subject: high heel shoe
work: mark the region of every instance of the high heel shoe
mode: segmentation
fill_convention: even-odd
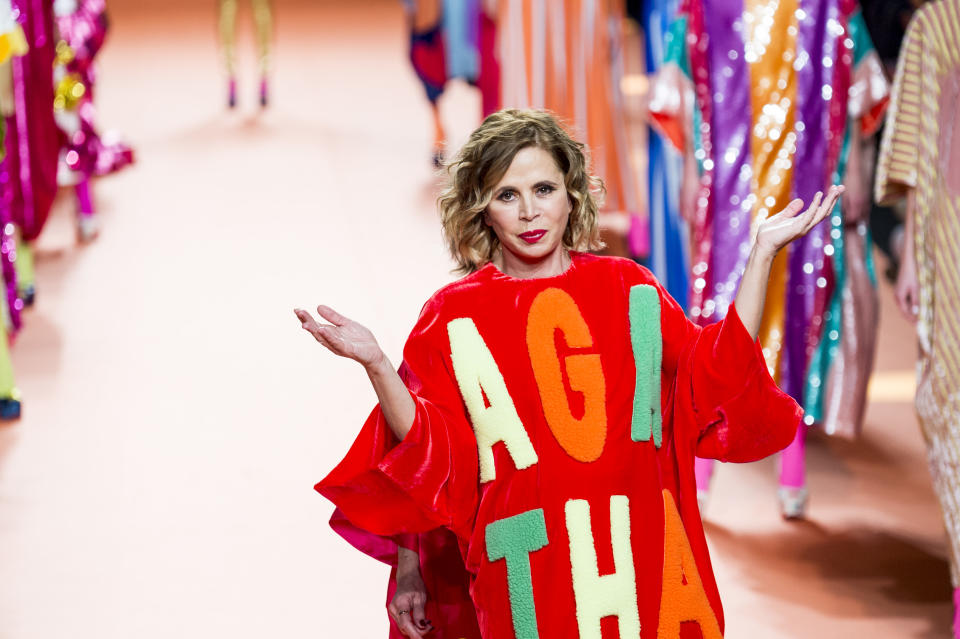
[[[269,100],[268,81],[265,77],[261,79],[259,94],[259,98],[260,106],[264,108],[268,106]]]
[[[5,421],[11,421],[20,419],[21,415],[21,403],[19,400],[12,398],[2,398],[0,401],[0,420]]]
[[[230,77],[228,83],[228,98],[227,102],[228,108],[232,109],[236,107],[237,101],[237,93],[236,80],[234,77]]]
[[[803,520],[806,516],[806,511],[809,499],[809,493],[806,487],[789,487],[781,486],[778,490],[778,498],[780,505],[782,517],[786,520]]]

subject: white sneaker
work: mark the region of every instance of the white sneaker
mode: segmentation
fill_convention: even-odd
[[[806,487],[794,488],[796,487],[786,487],[780,486],[777,493],[783,518],[787,520],[801,520],[805,518],[809,497],[809,493]]]

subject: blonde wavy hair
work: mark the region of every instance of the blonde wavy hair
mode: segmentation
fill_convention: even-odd
[[[474,272],[492,260],[500,246],[499,240],[484,219],[484,214],[492,198],[495,186],[501,180],[519,151],[529,147],[541,148],[552,156],[564,177],[565,188],[573,206],[563,238],[563,246],[569,250],[596,250],[602,248],[598,224],[599,202],[604,192],[602,180],[589,174],[585,145],[573,139],[551,113],[533,110],[505,109],[488,116],[446,168],[447,178],[445,187],[438,199],[444,237],[457,266],[456,271],[463,274]]]

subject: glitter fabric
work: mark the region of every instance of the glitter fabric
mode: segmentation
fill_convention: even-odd
[[[761,219],[782,209],[795,196],[809,201],[817,191],[826,190],[835,174],[847,123],[847,106],[853,62],[849,23],[856,5],[848,0],[687,0],[678,19],[679,25],[666,60],[687,73],[663,74],[654,82],[654,96],[660,89],[660,78],[685,78],[694,90],[699,118],[693,117],[696,155],[702,169],[702,190],[693,231],[691,315],[703,324],[724,316],[734,298],[749,253],[751,228]],[[830,223],[824,223],[778,257],[771,278],[761,336],[769,365],[786,389],[797,398],[802,396],[807,363],[819,339],[822,313],[832,292]],[[656,122],[662,124],[687,115],[652,105]],[[870,91],[861,91],[857,96],[864,109],[873,112]],[[684,100],[676,99],[673,108],[683,108]],[[677,85],[674,93],[682,93],[686,87]]]
[[[915,190],[914,241],[919,285],[919,352],[916,410],[925,436],[934,488],[939,496],[950,544],[952,586],[960,588],[960,391],[960,273],[960,119],[956,106],[960,98],[960,51],[954,44],[960,40],[960,1],[940,0],[921,6],[907,30],[898,67],[878,165],[876,196],[879,201],[889,201],[909,190]]]
[[[57,56],[54,77],[56,88],[54,106],[57,122],[64,134],[65,145],[61,150],[58,181],[61,185],[80,183],[93,176],[111,173],[133,162],[133,153],[129,146],[119,140],[115,134],[101,137],[95,124],[94,92],[96,77],[95,57],[102,47],[108,30],[108,24],[104,0],[75,0],[55,3],[57,28],[60,38],[56,47]]]
[[[29,47],[28,53],[12,60],[14,115],[7,118],[6,155],[5,161],[10,175],[12,218],[21,231],[23,239],[29,242],[38,236],[45,223],[57,189],[56,177],[58,153],[61,146],[61,134],[55,123],[53,111],[54,91],[51,75],[55,54],[54,30],[52,4],[43,0],[17,0],[14,4]]]

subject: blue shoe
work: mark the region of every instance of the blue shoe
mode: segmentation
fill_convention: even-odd
[[[11,421],[20,419],[21,415],[21,401],[11,398],[0,399],[0,420],[5,421]]]

